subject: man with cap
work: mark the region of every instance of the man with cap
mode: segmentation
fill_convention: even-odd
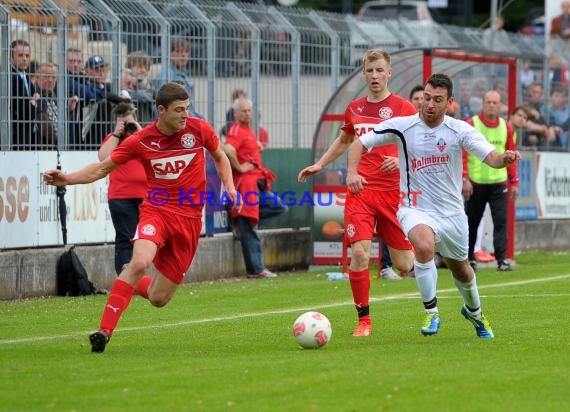
[[[111,84],[107,82],[109,71],[109,66],[102,56],[95,55],[88,58],[85,64],[85,80],[83,84],[74,85],[74,90],[79,97],[80,101],[80,112],[82,116],[82,120],[81,136],[79,136],[79,142],[75,142],[78,148],[85,150],[94,149],[98,148],[105,136],[114,130],[114,118],[112,113],[113,105],[125,100],[120,97],[115,93],[111,93]]]

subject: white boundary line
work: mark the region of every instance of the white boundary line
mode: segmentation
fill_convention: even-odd
[[[323,305],[293,308],[260,312],[256,313],[241,314],[230,316],[217,317],[154,325],[120,328],[119,332],[139,331],[153,329],[159,329],[200,324],[235,320],[290,313],[295,313],[318,309],[338,307],[348,305],[353,305],[353,301],[346,301]],[[33,343],[50,340],[72,338],[83,336],[87,336],[88,332],[78,332],[65,334],[24,338],[0,340],[0,346],[5,345],[9,345]],[[489,285],[479,285],[478,288],[483,289],[504,288],[539,283],[562,280],[570,278],[570,274],[569,274],[517,281],[507,282]],[[370,298],[370,302],[374,302],[414,298],[419,296],[419,292],[410,292],[374,298]],[[457,288],[439,289],[438,294],[457,292]]]

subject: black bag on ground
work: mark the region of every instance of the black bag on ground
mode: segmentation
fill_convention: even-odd
[[[89,281],[87,272],[74,250],[75,246],[72,246],[58,258],[56,270],[56,280],[57,294],[60,296],[75,296],[96,294],[97,290],[91,281]]]

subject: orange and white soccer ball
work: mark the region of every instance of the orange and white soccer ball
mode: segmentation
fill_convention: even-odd
[[[316,349],[325,346],[330,340],[332,336],[332,330],[330,322],[326,316],[321,313],[313,311],[305,312],[296,319],[293,326],[293,334],[295,339],[300,346],[306,349]]]

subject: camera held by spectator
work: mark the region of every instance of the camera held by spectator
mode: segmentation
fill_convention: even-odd
[[[131,122],[128,122],[124,123],[124,129],[123,136],[127,136],[132,134],[136,132],[136,131],[140,129],[140,127],[137,123]]]
[[[115,107],[116,120],[115,129],[112,134],[119,139],[119,144],[126,138],[133,134],[142,129],[142,127],[138,122],[135,115],[136,109],[132,103],[123,102],[119,104]]]
[[[119,144],[126,138],[135,133],[143,128],[136,122],[118,122],[113,134],[119,139]]]

